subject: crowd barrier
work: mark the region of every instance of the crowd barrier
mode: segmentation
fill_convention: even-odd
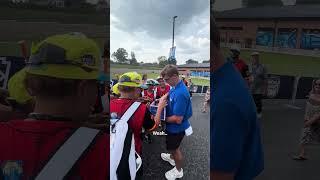
[[[300,99],[306,99],[310,92],[312,87],[312,81],[316,78],[312,77],[303,77],[287,76],[281,75],[269,74],[267,81],[267,91],[265,99],[293,99],[291,100]],[[25,62],[23,57],[7,56],[0,56],[0,89],[7,89],[7,84],[10,77],[25,66]],[[192,92],[202,94],[207,92],[208,86],[201,86],[193,85]]]

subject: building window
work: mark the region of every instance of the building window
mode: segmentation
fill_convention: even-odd
[[[302,30],[301,39],[301,43],[300,47],[303,49],[309,49],[311,50],[316,49],[320,49],[320,29],[304,29]]]
[[[256,45],[263,46],[267,46],[271,47],[273,46],[274,30],[273,28],[258,28],[257,32],[256,41]]]
[[[296,48],[297,40],[297,29],[281,28],[279,29],[278,30],[277,41],[277,45],[278,47],[291,48]]]

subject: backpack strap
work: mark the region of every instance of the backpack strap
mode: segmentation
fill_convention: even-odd
[[[157,92],[158,88],[156,87],[154,90],[154,100],[155,100],[157,96]]]
[[[141,104],[141,102],[134,102],[127,110],[122,116],[120,119],[120,120],[128,122],[131,117],[132,117],[135,112],[139,107]]]
[[[140,102],[135,102],[131,104],[131,105],[122,116],[118,121],[113,124],[114,127],[110,128],[110,162],[112,162],[112,165],[110,165],[110,179],[113,180],[117,180],[117,170],[120,164],[120,169],[124,167],[127,168],[127,164],[129,156],[131,155],[129,155],[131,151],[133,151],[131,147],[132,141],[134,141],[133,134],[132,130],[129,128],[127,123],[141,104]],[[116,134],[117,131],[122,133],[120,133]],[[118,122],[118,126],[114,126],[117,124]],[[124,157],[124,154],[128,156]],[[123,174],[119,176],[126,175],[124,174]],[[130,148],[126,148],[126,147],[130,147]],[[131,170],[130,173],[131,175]]]
[[[70,170],[81,156],[84,152],[90,145],[100,131],[96,129],[89,128],[81,127],[75,131],[68,139],[58,150],[43,168],[34,180],[53,179],[51,178],[58,180],[63,179],[65,175],[67,175]]]

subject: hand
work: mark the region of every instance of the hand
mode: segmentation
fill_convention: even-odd
[[[164,108],[166,106],[168,97],[168,93],[166,93],[166,94],[162,96],[159,100],[158,108]]]
[[[149,110],[150,107],[150,103],[149,101],[146,105]]]

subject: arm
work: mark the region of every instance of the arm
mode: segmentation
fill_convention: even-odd
[[[166,122],[171,123],[181,124],[183,120],[183,118],[186,113],[188,104],[190,100],[186,98],[183,94],[178,94],[176,98],[175,96],[175,99],[179,99],[180,100],[176,100],[172,108],[172,115],[166,118]]]
[[[166,122],[171,123],[181,124],[183,119],[183,116],[179,116],[173,115],[174,116],[170,116],[166,118]]]
[[[248,132],[248,124],[245,120],[241,115],[242,114],[236,105],[231,102],[222,102],[216,105],[217,108],[213,115],[212,114],[214,120],[210,125],[211,129],[210,134],[210,169],[213,176],[211,179],[216,179],[220,180],[228,179],[232,179],[235,172],[240,168],[244,146]]]
[[[145,129],[149,129],[149,131],[152,131],[157,128],[160,123],[161,119],[161,114],[167,103],[168,94],[167,94],[163,96],[159,99],[159,101],[158,108],[156,114],[153,119],[154,119],[154,124],[151,125],[151,128],[147,128]],[[151,117],[149,113],[147,113],[149,114],[147,115]],[[147,123],[145,127],[149,126],[147,125]],[[149,119],[149,117],[146,118]],[[149,122],[147,121],[146,121],[144,122]],[[150,127],[150,124],[149,125]]]
[[[312,124],[315,123],[320,120],[320,113],[317,114],[316,114],[309,120],[307,121],[311,121],[308,123]]]

